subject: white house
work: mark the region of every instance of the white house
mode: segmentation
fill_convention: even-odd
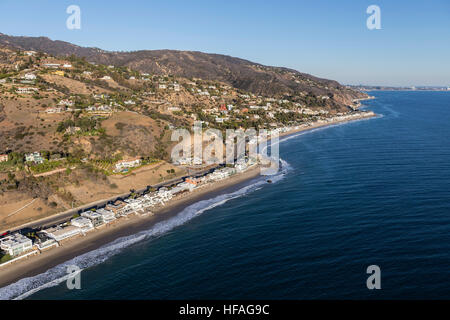
[[[32,73],[27,73],[24,75],[24,79],[29,80],[34,80],[36,79],[36,75]]]
[[[0,240],[0,248],[7,253],[12,256],[16,256],[21,254],[22,253],[31,249],[32,249],[32,240],[18,233],[16,233],[7,236],[1,239]]]
[[[75,103],[71,100],[65,99],[61,100],[60,101],[58,104],[58,105],[73,106],[74,104]]]
[[[71,220],[71,225],[79,228],[83,231],[86,232],[91,230],[94,229],[94,226],[91,220],[88,218],[82,216],[72,219]]]
[[[136,158],[132,159],[119,161],[115,166],[116,167],[116,171],[120,171],[126,168],[130,168],[139,166],[142,162],[143,161],[139,158]]]
[[[51,238],[55,239],[57,241],[61,241],[68,238],[76,236],[82,233],[82,231],[79,227],[73,226],[69,226],[65,227],[60,227],[50,228],[42,231],[45,233]]]
[[[61,64],[53,63],[47,63],[43,65],[48,68],[54,68],[54,69],[59,67],[60,65]]]
[[[111,107],[110,107],[107,105],[102,105],[97,107],[97,111],[106,112],[110,112],[112,111]]]
[[[25,161],[29,162],[33,162],[37,164],[40,164],[44,162],[44,160],[39,152],[33,152],[35,153],[30,153],[25,155]]]
[[[20,94],[31,94],[37,92],[38,90],[37,88],[25,87],[20,87],[16,89],[16,92]]]
[[[113,211],[107,210],[103,208],[101,208],[96,211],[97,215],[98,213],[101,217],[102,216],[104,223],[108,223],[116,219],[115,215]]]
[[[89,211],[81,213],[81,216],[88,219],[92,222],[93,226],[93,227],[97,227],[103,224],[104,222],[104,220],[102,216],[97,212],[92,211]]]

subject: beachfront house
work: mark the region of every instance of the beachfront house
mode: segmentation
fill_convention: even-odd
[[[90,231],[94,229],[94,226],[91,220],[85,217],[81,216],[70,220],[72,221],[71,222],[71,225],[80,228],[83,232],[87,232]]]
[[[128,204],[124,207],[123,213],[121,214],[126,215],[133,213],[137,213],[139,211],[144,212],[144,202],[142,198],[138,198],[136,199],[127,199],[124,201]]]
[[[213,181],[219,181],[227,178],[232,175],[236,173],[236,169],[232,168],[225,168],[216,170],[212,173],[208,174],[208,180]]]
[[[136,212],[138,209],[135,204],[132,204],[128,203],[117,213],[121,216],[126,216],[130,214],[136,213]]]
[[[173,197],[173,193],[166,188],[164,187],[157,190],[159,191],[155,193],[154,198],[153,198],[156,203],[163,205]]]
[[[171,195],[176,195],[183,192],[189,191],[189,188],[183,183],[181,183],[179,184],[170,190],[170,192],[173,194]]]
[[[11,256],[17,256],[27,251],[32,249],[33,243],[32,245],[32,240],[26,237],[19,233],[15,233],[10,235],[9,235],[1,239],[0,240],[0,249],[1,249]]]
[[[107,210],[103,208],[100,208],[95,212],[101,216],[104,223],[109,223],[115,220],[116,219],[115,214],[113,211]]]
[[[46,233],[42,232],[38,232],[37,231],[36,236],[37,239],[35,243],[39,250],[41,250],[41,251],[58,245],[56,241],[48,236]]]
[[[110,204],[110,203],[105,206],[105,210],[107,210],[113,212],[116,217],[119,216],[121,211],[126,204],[126,203],[122,202],[124,201],[117,200],[114,204]]]
[[[103,216],[98,213],[98,211],[96,212],[92,211],[82,212],[81,216],[86,218],[90,220],[94,228],[102,225],[104,222]]]
[[[72,225],[72,226],[63,227],[57,226],[59,227],[53,227],[42,231],[46,234],[51,238],[59,242],[60,241],[79,235],[83,232],[82,231],[81,229],[77,227]]]

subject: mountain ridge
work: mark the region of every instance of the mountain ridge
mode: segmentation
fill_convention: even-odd
[[[198,51],[168,50],[109,51],[94,47],[83,47],[65,41],[55,40],[45,37],[10,36],[0,32],[0,45],[7,46],[13,49],[41,51],[58,56],[68,56],[73,55],[84,58],[88,61],[107,65],[124,66],[143,72],[161,75],[168,74],[188,78],[200,78],[208,80],[222,81],[240,89],[261,95],[294,95],[299,94],[306,95],[325,96],[332,98],[329,103],[339,105],[351,105],[353,99],[364,98],[365,94],[342,85],[336,81],[321,78],[292,69],[284,67],[268,66],[240,58],[216,53],[206,53]]]

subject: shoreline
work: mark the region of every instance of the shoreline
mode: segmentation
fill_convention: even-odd
[[[287,132],[281,133],[280,132],[279,137],[282,137],[295,134],[295,133],[304,132],[318,128],[325,127],[334,126],[332,125],[342,124],[350,122],[357,121],[365,119],[369,119],[377,117],[378,115],[374,113],[370,114],[366,115],[368,116],[361,116],[350,119],[339,121],[320,123],[313,124],[307,127],[300,128],[295,130],[291,130]]]
[[[89,232],[84,236],[79,236],[62,243],[60,247],[52,248],[41,253],[26,258],[6,266],[0,267],[0,288],[7,286],[24,278],[35,276],[71,259],[83,254],[97,249],[122,237],[128,236],[150,228],[159,222],[166,220],[176,215],[186,207],[199,201],[212,198],[214,196],[229,192],[258,177],[260,172],[260,167],[256,166],[242,173],[195,190],[190,193],[176,197],[163,207],[153,210],[153,214],[142,216],[132,215],[93,231]]]
[[[59,247],[50,249],[39,254],[33,255],[24,259],[5,266],[0,266],[0,289],[18,281],[23,278],[32,277],[45,272],[50,269],[83,254],[97,249],[122,237],[128,236],[150,228],[159,222],[166,220],[176,215],[186,207],[199,201],[212,198],[215,196],[233,191],[233,189],[237,189],[252,180],[260,176],[260,165],[248,169],[247,171],[234,175],[227,179],[216,182],[199,188],[189,193],[178,196],[174,198],[163,207],[152,210],[153,214],[143,216],[133,215],[114,222],[99,229],[90,232],[85,235],[74,238],[65,242]],[[323,122],[285,132],[279,134],[279,138],[301,132],[306,132],[317,128],[330,126],[364,119],[368,119],[378,116],[375,114],[370,114],[340,121]]]

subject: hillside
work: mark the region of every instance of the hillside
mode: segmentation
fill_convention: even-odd
[[[44,38],[22,38],[1,36],[0,48],[0,224],[6,228],[92,202],[115,196],[201,170],[210,168],[208,163],[188,158],[172,161],[170,155],[175,142],[170,140],[174,128],[183,128],[191,130],[195,121],[201,121],[203,129],[219,129],[224,137],[227,129],[265,129],[281,131],[297,126],[308,127],[318,123],[328,123],[337,118],[358,116],[358,93],[347,89],[332,81],[318,79],[285,69],[266,67],[235,58],[199,53],[156,51],[117,54],[104,52],[97,49],[83,48]],[[287,91],[294,75],[296,87],[305,86],[305,91]],[[276,90],[275,94],[254,94],[257,90],[267,91]],[[45,47],[49,51],[60,52],[52,55],[41,50]],[[249,86],[250,92],[241,88]],[[140,55],[154,58],[143,59]],[[93,62],[103,60],[105,64]],[[214,76],[220,80],[210,80]]]
[[[328,96],[332,99],[327,103],[331,106],[351,105],[353,99],[366,97],[363,93],[348,88],[332,80],[322,79],[287,68],[265,66],[254,62],[223,55],[189,51],[159,50],[145,50],[130,52],[110,52],[95,48],[82,47],[63,41],[55,41],[45,37],[21,37],[4,35],[0,33],[0,45],[16,49],[41,51],[58,56],[67,56],[74,55],[85,58],[89,61],[107,65],[124,66],[143,72],[160,75],[171,75],[188,78],[198,78],[224,82],[236,88],[260,95],[295,94],[312,94],[316,96]]]

